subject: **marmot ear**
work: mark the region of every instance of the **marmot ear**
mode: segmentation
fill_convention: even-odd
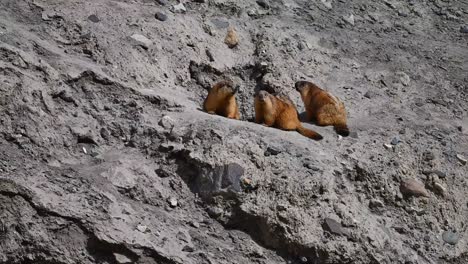
[[[296,91],[299,91],[299,88],[301,81],[297,81],[294,86]]]

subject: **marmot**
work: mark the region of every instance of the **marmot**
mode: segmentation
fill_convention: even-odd
[[[315,131],[304,128],[299,120],[297,111],[295,106],[291,100],[283,96],[276,96],[271,94],[266,91],[262,90],[257,95],[255,98],[255,123],[262,123],[270,128],[272,126],[280,129],[290,131],[296,131],[309,138],[316,140],[321,140],[323,137]]]
[[[313,83],[306,81],[299,81],[295,83],[295,88],[300,94],[306,110],[307,121],[313,121],[320,126],[327,126],[332,125],[338,134],[344,136],[348,136],[350,132],[347,126],[347,115],[344,104],[337,98]]]
[[[239,86],[234,86],[233,82],[225,80],[217,83],[210,89],[206,98],[204,102],[203,107],[205,111],[211,114],[215,114],[220,115],[225,117],[240,120],[240,115],[239,110],[237,105],[235,95],[239,88]]]

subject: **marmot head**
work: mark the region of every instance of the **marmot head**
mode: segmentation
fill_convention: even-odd
[[[310,83],[306,81],[297,81],[295,84],[295,88],[298,92],[302,92],[304,89],[308,87]]]
[[[228,80],[224,80],[217,83],[212,87],[212,91],[215,92],[220,95],[232,96],[236,94],[240,88],[240,86],[239,84],[235,85],[234,84],[232,81]]]
[[[258,95],[258,99],[262,102],[266,101],[269,98],[270,94],[271,93],[266,92],[268,91],[262,90],[260,92],[259,90],[257,97]]]

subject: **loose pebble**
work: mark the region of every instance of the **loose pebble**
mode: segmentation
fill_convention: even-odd
[[[449,231],[444,231],[442,235],[443,240],[447,243],[451,245],[456,245],[458,243],[459,239],[459,235],[456,233]]]
[[[459,154],[456,155],[456,156],[458,160],[459,160],[461,164],[466,165],[467,163],[467,159],[463,156]]]
[[[156,12],[155,14],[155,18],[160,21],[166,21],[168,17],[167,16],[167,15],[161,12]]]
[[[160,125],[165,128],[168,129],[172,129],[174,126],[175,121],[170,117],[166,115],[164,116],[163,116],[159,122],[159,126]]]
[[[425,187],[422,183],[415,179],[406,179],[401,182],[400,186],[400,190],[403,195],[411,196],[420,197],[420,196],[429,197],[429,194]]]
[[[175,13],[185,13],[186,11],[186,9],[183,3],[182,2],[176,5],[172,6],[171,11]]]
[[[324,229],[325,230],[333,234],[338,235],[344,235],[348,234],[347,230],[344,229],[340,223],[333,219],[329,218],[325,218],[323,227]]]
[[[344,16],[343,19],[344,21],[353,26],[355,25],[355,19],[353,14],[352,14],[348,16]]]
[[[381,201],[377,199],[372,199],[371,201],[370,199],[369,206],[371,208],[379,208],[384,207],[384,203]]]
[[[395,146],[396,145],[400,143],[401,141],[399,137],[394,137],[391,141],[391,143],[390,144]]]
[[[387,149],[393,149],[393,146],[390,144],[384,144],[384,147]]]
[[[328,9],[332,9],[332,4],[331,0],[321,0],[322,4]]]
[[[269,7],[269,5],[267,1],[265,0],[257,0],[256,3],[261,7],[265,9],[268,9]]]
[[[113,254],[115,258],[116,262],[120,264],[133,263],[133,261],[126,256],[118,253],[113,253]]]
[[[170,197],[168,201],[170,206],[173,208],[177,207],[178,203],[177,199],[173,197]]]
[[[440,195],[444,196],[446,192],[446,188],[440,183],[436,182],[437,183],[434,183],[433,187],[435,192]]]
[[[150,40],[146,37],[140,34],[133,34],[131,37],[132,39],[136,41],[136,43],[146,49],[147,49],[152,45],[152,41]]]
[[[93,15],[95,14],[91,15],[88,17],[88,21],[89,20],[94,23],[96,23],[100,22],[100,20],[97,15]]]
[[[230,48],[233,48],[237,46],[239,41],[237,33],[233,27],[230,27],[227,32],[227,34],[224,41],[226,45]]]
[[[142,225],[140,223],[137,227],[137,230],[143,233],[147,232],[148,231],[148,227],[146,225]]]
[[[399,71],[401,72],[397,72],[396,75],[399,79],[401,83],[405,86],[408,86],[410,83],[410,78],[406,73]]]
[[[461,26],[460,29],[460,33],[464,33],[467,34],[468,32],[468,25],[464,25],[466,26]]]

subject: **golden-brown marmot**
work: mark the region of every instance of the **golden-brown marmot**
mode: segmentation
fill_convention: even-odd
[[[338,134],[344,136],[348,136],[350,132],[347,125],[347,115],[344,104],[337,98],[326,91],[320,88],[312,82],[304,81],[299,81],[295,83],[295,88],[300,94],[306,110],[307,121],[312,121],[321,126],[327,126],[332,125]]]
[[[217,83],[213,85],[209,91],[207,96],[204,102],[203,107],[205,111],[211,114],[215,114],[220,115],[225,117],[240,120],[240,115],[239,110],[237,105],[235,95],[239,88],[239,86],[234,86],[232,81],[225,80]]]
[[[291,100],[283,96],[276,96],[271,94],[266,91],[262,90],[257,95],[255,98],[255,122],[260,124],[261,123],[269,127],[273,127],[289,131],[296,131],[309,138],[316,140],[321,140],[323,137],[315,131],[304,128],[299,120],[296,108]]]

